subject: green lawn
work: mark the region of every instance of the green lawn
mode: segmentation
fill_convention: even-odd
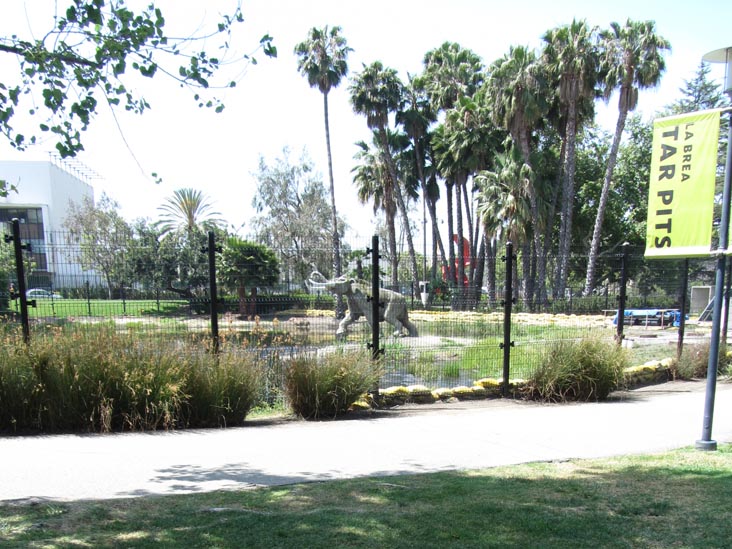
[[[111,317],[127,315],[131,316],[154,315],[187,314],[188,302],[184,300],[111,300],[93,299],[89,300],[83,299],[36,299],[36,307],[29,307],[29,317],[33,318],[60,317],[58,318],[92,316]],[[11,309],[19,311],[19,303],[11,303]]]
[[[686,449],[655,455],[533,464],[476,471],[314,483],[245,491],[90,502],[0,505],[0,544],[4,547],[146,547],[353,548],[396,547],[415,548],[558,547],[729,547],[732,518],[732,445],[721,445],[719,451],[707,453]]]

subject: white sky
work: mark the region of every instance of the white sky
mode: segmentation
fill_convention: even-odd
[[[640,93],[639,108],[646,116],[677,98],[680,86],[694,75],[704,52],[732,45],[732,3],[728,0],[697,0],[693,2],[644,0],[597,2],[567,0],[510,2],[490,0],[372,0],[368,2],[312,0],[255,0],[243,2],[245,24],[236,26],[240,51],[248,51],[265,32],[273,36],[279,55],[275,60],[259,56],[259,64],[250,68],[237,87],[220,94],[227,107],[221,115],[196,107],[189,93],[160,75],[151,82],[145,82],[144,94],[153,108],[142,116],[118,114],[122,133],[104,107],[84,137],[85,151],[77,158],[102,177],[92,182],[98,197],[104,191],[120,203],[123,216],[130,220],[139,217],[157,218],[156,208],[177,188],[192,187],[204,191],[224,218],[244,236],[248,231],[256,182],[253,176],[261,154],[271,163],[287,145],[294,161],[305,146],[327,186],[327,161],[324,136],[322,95],[297,72],[293,46],[306,38],[309,28],[340,25],[352,51],[349,61],[351,75],[376,59],[399,71],[401,77],[421,71],[424,53],[449,40],[476,51],[487,65],[507,52],[511,45],[541,46],[541,35],[550,28],[584,17],[590,24],[606,28],[611,21],[654,19],[658,33],[670,41],[673,49],[667,57],[667,71],[659,89]],[[330,93],[330,122],[338,212],[350,219],[350,240],[364,241],[372,235],[371,207],[358,204],[351,176],[356,140],[370,140],[365,119],[351,112],[346,81]],[[0,35],[40,36],[48,30],[54,2],[65,8],[67,0],[3,0]],[[218,12],[228,12],[236,0],[164,0],[155,2],[164,12],[169,30],[188,34],[218,21]],[[19,155],[4,142],[0,142],[0,159],[44,159],[54,143],[45,142]],[[616,113],[614,98],[607,108],[600,108],[599,122],[613,129]],[[6,54],[0,54],[0,76],[16,66]],[[146,175],[156,171],[165,180],[158,186]],[[721,82],[723,70],[716,64],[711,76]],[[143,167],[143,174],[125,145],[122,135]],[[143,2],[131,0],[133,6]]]

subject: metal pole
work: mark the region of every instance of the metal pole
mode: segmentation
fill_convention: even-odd
[[[371,293],[372,319],[371,325],[372,331],[372,338],[370,346],[372,351],[372,360],[377,361],[381,352],[379,339],[380,319],[380,298],[379,261],[380,257],[379,252],[379,237],[373,234],[372,239],[371,253],[372,275],[372,289]],[[379,395],[379,383],[377,379],[376,384],[372,391],[374,400],[378,401]]]
[[[689,260],[685,259],[683,263],[682,284],[681,292],[680,313],[677,346],[677,360],[680,359],[683,349],[683,344],[685,332],[685,314],[687,306],[688,281],[689,271]]]
[[[373,359],[376,360],[380,354],[379,329],[380,308],[379,297],[380,290],[379,271],[379,237],[373,234],[372,239],[371,253],[372,265],[372,289],[371,294],[372,320],[371,324],[372,332],[372,337],[371,346]]]
[[[712,328],[709,359],[708,363],[704,413],[701,439],[695,442],[696,449],[712,451],[717,449],[717,442],[711,439],[719,353],[719,346],[726,259],[725,254],[727,250],[730,213],[730,193],[732,185],[732,114],[731,112],[728,133],[727,153],[722,204],[722,214],[719,229],[719,245],[716,270],[714,304]]]
[[[503,351],[503,376],[501,390],[503,397],[508,396],[510,373],[510,350],[514,343],[511,340],[511,318],[513,299],[513,262],[514,258],[513,251],[513,244],[510,242],[506,242],[506,254],[502,259],[506,263],[505,284],[505,292],[503,304],[504,308],[504,337],[500,347]]]
[[[729,320],[730,293],[732,284],[732,276],[729,275],[732,273],[732,257],[729,257],[727,263],[726,289],[724,295],[724,302],[721,338],[721,345],[723,349],[727,344],[727,336]]]
[[[209,274],[210,311],[211,330],[212,340],[212,350],[215,354],[219,352],[219,333],[218,322],[216,272],[215,255],[216,251],[215,240],[215,236],[213,231],[208,231],[208,246],[207,250],[208,254]]]
[[[16,273],[18,281],[18,292],[20,300],[20,308],[23,340],[27,345],[30,340],[28,306],[24,268],[22,251],[23,247],[20,235],[20,224],[18,218],[12,218],[12,236],[14,248],[16,267]]]
[[[622,243],[621,264],[620,293],[618,302],[617,319],[617,327],[616,340],[618,345],[622,345],[623,337],[626,300],[627,274],[627,263],[629,242]]]

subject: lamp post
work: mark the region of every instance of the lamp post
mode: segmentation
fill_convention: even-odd
[[[730,192],[732,185],[732,118],[729,127],[722,207],[722,215],[719,230],[719,244],[717,252],[717,262],[715,283],[714,306],[710,350],[707,374],[707,378],[703,424],[701,439],[695,442],[696,449],[709,451],[717,449],[717,442],[711,439],[714,405],[718,367],[720,331],[726,259],[725,255],[728,247],[728,237],[730,214]],[[732,98],[732,47],[727,47],[710,52],[703,56],[703,61],[726,64],[724,91]]]

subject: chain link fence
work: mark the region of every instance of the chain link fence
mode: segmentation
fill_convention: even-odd
[[[653,345],[659,357],[676,355],[681,327],[689,341],[707,336],[710,323],[703,319],[711,299],[714,264],[708,261],[645,261],[640,250],[617,250],[598,258],[598,285],[587,295],[583,275],[587,258],[577,254],[570,257],[568,282],[560,294],[553,278],[559,258],[547,257],[545,283],[537,284],[537,258],[501,247],[481,258],[465,258],[463,284],[457,284],[456,272],[420,257],[416,265],[425,265],[415,278],[411,274],[411,260],[405,253],[394,259],[386,252],[373,254],[378,238],[365,245],[350,245],[341,282],[343,298],[353,298],[357,291],[363,300],[359,310],[349,309],[346,318],[337,316],[332,274],[312,271],[281,257],[276,282],[262,287],[221,275],[219,248],[227,244],[202,233],[177,236],[177,247],[137,237],[95,239],[76,233],[33,234],[21,227],[6,226],[1,249],[4,266],[0,272],[0,305],[5,330],[26,329],[28,339],[48,333],[109,328],[138,335],[141,342],[153,343],[158,338],[196,341],[209,350],[224,346],[269,357],[275,386],[284,360],[300,352],[325,352],[338,347],[367,347],[382,357],[385,370],[380,386],[423,384],[431,388],[471,384],[480,378],[527,378],[538,365],[543,352],[556,341],[591,337],[647,349]],[[403,307],[409,323],[394,320],[390,306]],[[369,324],[369,314],[387,314],[386,322]],[[379,290],[379,305],[369,313],[375,288]],[[621,297],[623,323],[616,322]],[[237,266],[241,272],[252,270],[246,262]]]

